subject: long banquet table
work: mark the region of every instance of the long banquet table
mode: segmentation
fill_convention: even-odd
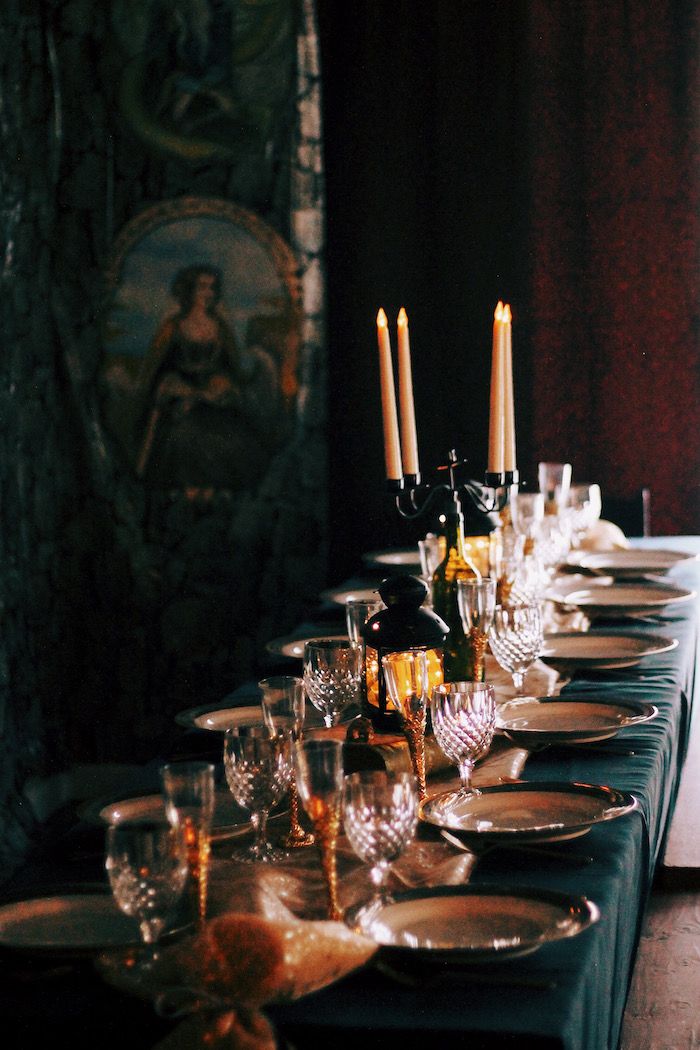
[[[623,1014],[647,899],[657,865],[661,862],[689,736],[691,717],[700,686],[696,671],[700,633],[700,602],[695,600],[666,611],[656,623],[629,621],[605,628],[677,637],[679,647],[622,670],[578,673],[562,692],[644,700],[657,706],[658,718],[623,732],[626,754],[613,746],[580,751],[551,749],[529,755],[522,774],[523,780],[572,781],[607,785],[635,794],[640,808],[627,816],[592,828],[586,835],[562,844],[566,859],[496,850],[480,859],[469,880],[476,885],[502,884],[546,888],[589,897],[600,907],[600,921],[575,938],[548,945],[528,956],[477,967],[391,976],[370,963],[344,979],[300,1000],[266,1010],[278,1033],[298,1050],[314,1046],[413,1048],[441,1036],[455,1046],[562,1048],[566,1050],[613,1050],[618,1045]],[[73,1046],[130,1044],[133,1050],[153,1046],[170,1028],[154,1016],[150,1004],[137,1003],[103,984],[89,970],[33,973],[2,956],[0,1004],[4,1017],[24,1027],[25,1035],[7,1047],[32,1048],[31,1037],[50,1024],[53,1033],[70,1033]],[[654,537],[634,544],[700,554],[700,537]],[[700,592],[700,561],[685,561],[670,571],[669,580]],[[250,703],[250,690],[242,689],[240,703]],[[97,877],[99,859],[93,855],[91,872]],[[89,1042],[100,1031],[100,1044]],[[13,893],[22,884],[13,879]]]

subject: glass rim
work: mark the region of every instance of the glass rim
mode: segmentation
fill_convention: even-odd
[[[294,684],[303,687],[303,680],[300,676],[290,675],[273,675],[259,680],[257,684],[259,688],[263,689],[268,688],[277,689],[275,688],[283,689],[287,685]]]
[[[343,649],[348,648],[352,648],[352,641],[348,638],[331,638],[317,637],[319,638],[310,639],[305,642],[304,647],[305,652],[309,648],[338,648]]]
[[[493,684],[484,682],[458,681],[456,682],[446,682],[440,683],[432,687],[431,694],[431,698],[435,696],[458,695],[473,695],[481,693],[492,694],[495,698],[495,688]]]
[[[161,775],[176,774],[187,772],[204,772],[208,771],[215,772],[215,768],[214,764],[205,760],[193,760],[183,759],[165,763],[160,768]]]

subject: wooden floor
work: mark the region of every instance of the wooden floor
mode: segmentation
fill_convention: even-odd
[[[657,878],[646,918],[624,1020],[620,1050],[700,1050],[700,712],[696,712],[693,730],[663,864]]]

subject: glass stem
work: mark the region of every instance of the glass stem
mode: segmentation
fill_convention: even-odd
[[[324,814],[315,821],[314,831],[321,855],[321,862],[326,885],[328,904],[328,919],[342,921],[343,913],[339,903],[337,872],[337,841],[340,824],[340,805],[336,804],[329,807]]]
[[[474,760],[469,758],[460,762],[458,766],[462,787],[466,791],[472,791],[472,777],[474,766]]]
[[[254,829],[255,841],[255,851],[258,855],[262,855],[266,852],[267,846],[267,825],[268,811],[265,809],[251,814],[251,823]]]
[[[422,802],[427,797],[426,782],[425,753],[425,721],[421,720],[405,720],[404,730],[407,741],[413,768],[418,784],[419,797]]]
[[[292,774],[289,785],[290,817],[290,831],[294,836],[303,833],[303,829],[300,824],[299,819],[299,808],[298,793],[294,774]]]
[[[522,695],[523,691],[524,681],[524,672],[520,671],[512,671],[512,677],[515,688],[516,695]]]

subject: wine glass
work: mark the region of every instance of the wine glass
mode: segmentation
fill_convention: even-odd
[[[291,775],[290,749],[291,745],[291,731],[281,730],[271,734],[267,726],[243,726],[226,729],[224,744],[224,769],[228,785],[237,803],[251,812],[251,821],[255,836],[254,844],[234,850],[231,858],[246,863],[269,863],[285,859],[288,853],[271,845],[267,838],[267,824],[269,811],[280,799],[288,789]]]
[[[197,919],[202,925],[206,918],[211,831],[214,812],[215,796],[214,765],[203,761],[180,761],[164,765],[160,771],[166,815],[171,825],[182,828],[185,841],[190,882]]]
[[[343,915],[339,902],[337,880],[337,842],[340,825],[340,815],[343,779],[343,746],[341,741],[328,738],[296,741],[293,746],[294,767],[299,794],[305,809],[313,824],[315,839],[319,848],[326,887],[328,906],[328,917],[333,920],[341,920]]]
[[[273,734],[281,730],[289,730],[293,741],[300,739],[302,734],[305,715],[305,698],[301,678],[293,676],[276,676],[262,680],[258,683],[262,692],[261,703],[264,721]],[[299,803],[294,772],[292,767],[289,784],[290,812],[290,829],[282,841],[286,848],[297,848],[313,844],[313,835],[306,831],[299,822]]]
[[[345,602],[346,623],[348,633],[351,643],[357,648],[364,650],[364,642],[361,632],[364,625],[371,617],[385,607],[381,599],[373,600],[350,597]]]
[[[464,632],[467,637],[472,653],[472,673],[474,681],[483,681],[485,663],[484,658],[490,629],[494,613],[496,598],[496,580],[488,577],[477,579],[457,579],[457,588],[458,606]]]
[[[572,546],[578,547],[588,531],[600,518],[602,506],[602,498],[600,486],[594,483],[582,483],[570,486],[568,508],[572,523]]]
[[[499,665],[511,674],[516,695],[522,695],[525,673],[541,652],[543,641],[543,626],[540,604],[529,604],[510,607],[496,606],[489,636],[490,648]]]
[[[496,708],[494,687],[486,683],[464,682],[452,682],[434,687],[431,698],[431,716],[433,729],[438,745],[448,759],[458,766],[463,794],[478,794],[471,784],[475,762],[487,753],[491,745],[495,729]]]
[[[423,800],[426,796],[425,741],[424,741],[430,681],[428,654],[423,648],[401,652],[395,652],[384,655],[382,661],[387,692],[392,703],[398,714],[407,741],[413,769],[418,786],[419,799]]]
[[[326,727],[331,728],[337,724],[346,707],[359,699],[361,686],[361,660],[359,651],[351,641],[319,638],[307,641],[304,646],[303,669],[303,684],[308,699],[322,713]]]
[[[528,493],[517,492],[512,494],[510,506],[512,524],[516,533],[524,537],[526,553],[530,551],[533,545],[538,526],[545,516],[545,498],[542,492]]]
[[[414,838],[418,820],[418,801],[415,778],[410,774],[403,772],[392,775],[384,771],[359,771],[345,777],[343,799],[343,820],[345,833],[354,851],[363,862],[370,865],[370,878],[379,896],[384,888],[391,867]]]
[[[156,946],[183,893],[188,875],[187,852],[183,828],[164,821],[129,821],[121,820],[107,828],[105,865],[114,899],[119,907],[126,915],[137,918],[143,943],[150,950],[143,963],[147,966],[157,958]]]
[[[538,477],[539,489],[545,500],[545,508],[547,513],[558,513],[566,507],[573,468],[570,463],[563,463],[540,461],[538,465]]]

